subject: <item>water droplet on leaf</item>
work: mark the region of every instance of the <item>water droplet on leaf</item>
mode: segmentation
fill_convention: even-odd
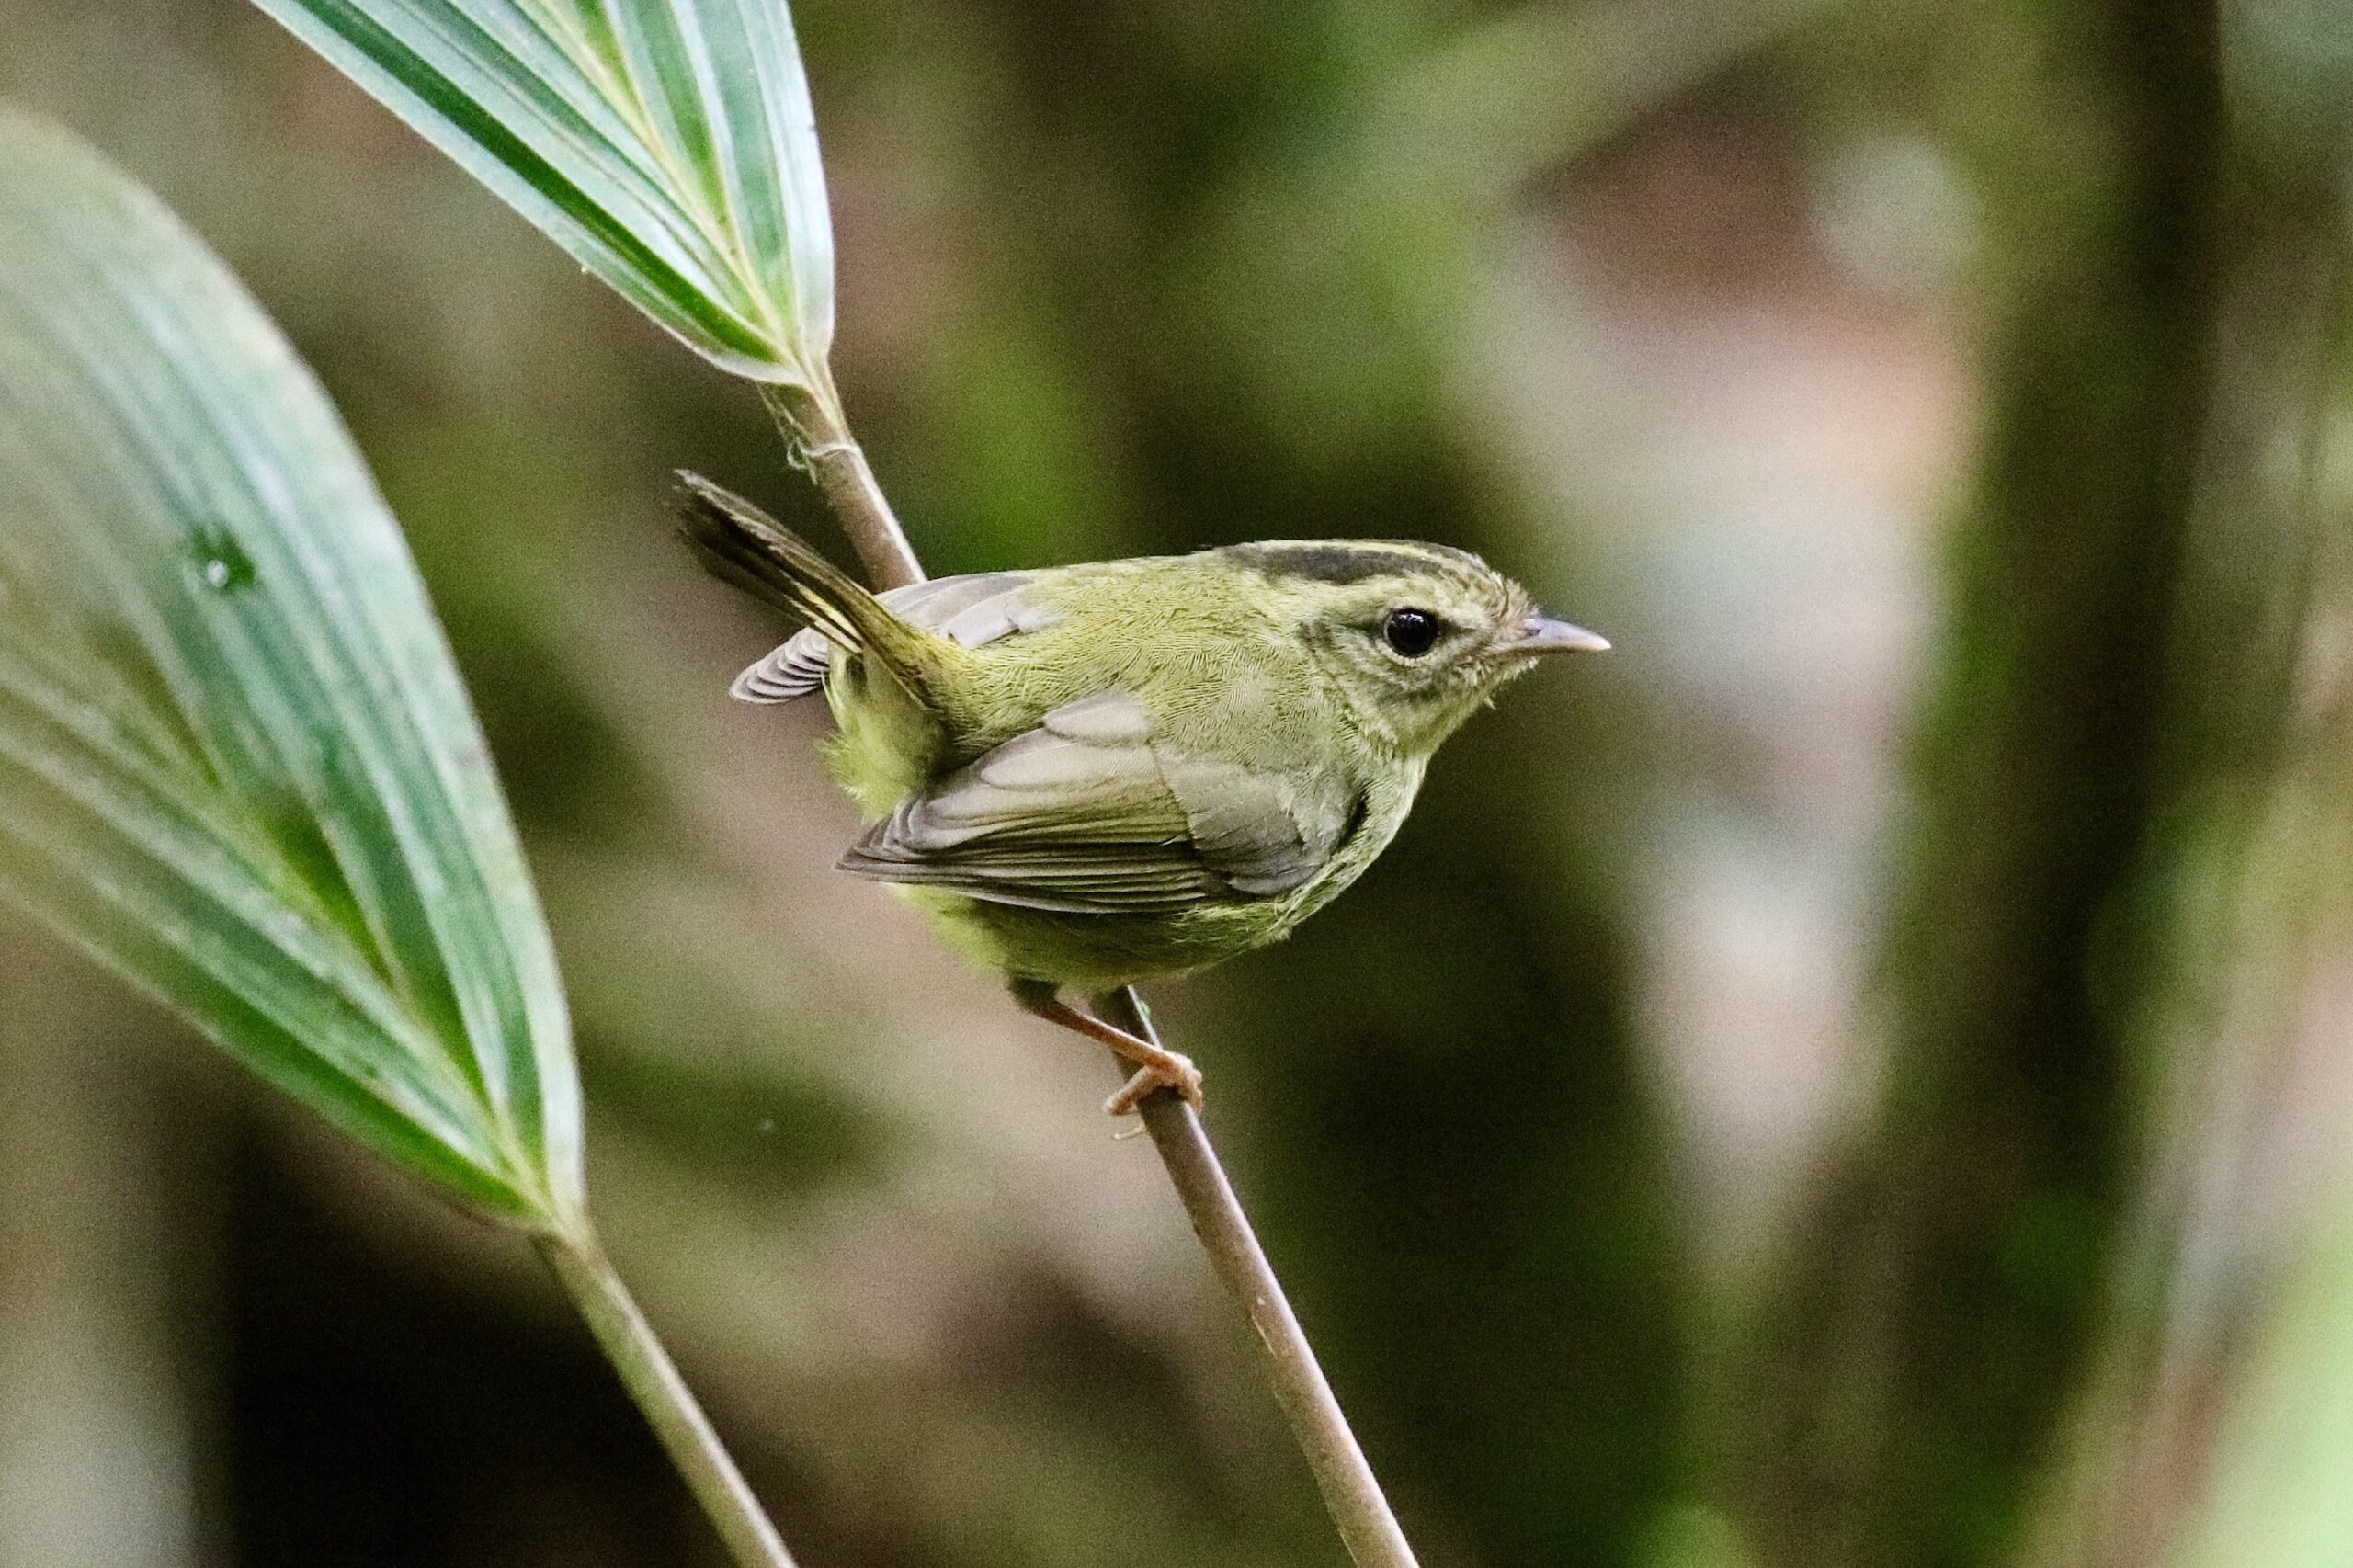
[[[249,556],[223,528],[209,527],[199,530],[191,542],[191,557],[199,581],[204,587],[217,593],[226,593],[251,584],[256,573]]]

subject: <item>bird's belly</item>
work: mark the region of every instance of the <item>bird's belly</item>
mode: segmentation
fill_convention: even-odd
[[[1209,905],[1177,914],[1133,915],[1054,912],[990,902],[933,888],[902,887],[898,891],[928,912],[949,943],[984,968],[1012,977],[1031,979],[1090,993],[1203,969],[1285,937],[1307,911],[1290,898]]]

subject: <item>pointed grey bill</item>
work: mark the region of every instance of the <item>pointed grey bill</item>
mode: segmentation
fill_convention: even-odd
[[[1608,640],[1591,631],[1564,621],[1536,615],[1522,623],[1523,638],[1512,645],[1516,651],[1538,653],[1563,652],[1603,652],[1612,647]]]

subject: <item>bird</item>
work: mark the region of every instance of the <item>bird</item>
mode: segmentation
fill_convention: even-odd
[[[1202,1076],[1188,1059],[1064,1001],[1201,969],[1279,940],[1355,881],[1391,842],[1408,814],[1434,751],[1501,687],[1555,653],[1607,650],[1603,636],[1539,612],[1527,591],[1468,551],[1392,539],[1273,540],[1173,555],[937,578],[874,594],[752,503],[694,473],[680,472],[679,531],[707,568],[805,624],[733,681],[733,697],[766,705],[822,694],[836,724],[823,758],[866,823],[837,869],[897,888],[926,909],[950,944],[1004,980],[1025,1010],[1110,1046],[1134,1071],[1105,1108],[1124,1115],[1165,1085],[1200,1108]]]

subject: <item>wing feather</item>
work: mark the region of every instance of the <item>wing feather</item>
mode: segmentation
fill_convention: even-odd
[[[887,591],[878,596],[883,605],[918,627],[945,635],[967,648],[977,647],[1017,631],[1035,631],[1059,618],[1059,609],[1029,596],[1040,574],[1000,572],[939,578]],[[731,687],[731,696],[748,702],[779,703],[813,693],[821,687],[831,666],[835,642],[814,624],[801,631],[741,673]]]
[[[985,901],[1074,913],[1165,913],[1279,895],[1309,881],[1329,858],[1347,812],[1325,788],[1300,790],[1230,759],[1195,756],[1155,740],[1145,710],[1128,693],[1110,690],[1051,710],[1038,728],[1011,739],[906,801],[870,831],[841,861],[842,869],[874,880],[949,888]]]

